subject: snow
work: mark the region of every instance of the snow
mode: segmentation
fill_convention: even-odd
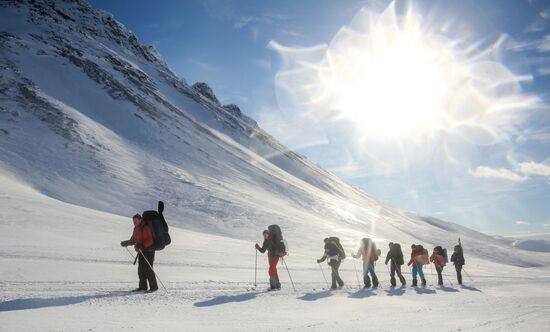
[[[314,259],[322,254],[322,244],[313,245],[303,255],[291,254],[286,259],[298,291],[293,291],[285,269],[278,267],[283,289],[277,292],[262,292],[267,286],[265,255],[259,256],[258,291],[252,290],[254,277],[254,242],[172,228],[173,244],[157,254],[155,268],[169,292],[161,290],[152,294],[134,294],[126,291],[137,286],[136,269],[128,252],[119,246],[119,241],[128,237],[131,230],[131,219],[69,204],[47,197],[11,178],[0,176],[0,201],[3,208],[0,218],[0,263],[4,268],[0,270],[0,325],[5,331],[64,330],[119,330],[123,329],[175,331],[238,331],[249,330],[262,331],[299,330],[325,331],[344,330],[434,330],[443,331],[474,330],[479,331],[540,329],[550,324],[550,295],[545,291],[550,283],[550,268],[522,268],[480,261],[468,256],[466,269],[473,282],[464,274],[465,286],[459,287],[455,281],[452,267],[446,267],[445,287],[433,286],[433,278],[427,269],[428,287],[414,289],[410,287],[390,289],[387,268],[380,262],[376,268],[382,286],[376,290],[363,290],[358,287],[352,263],[348,257],[343,264],[342,276],[347,285],[342,291],[327,291],[319,268]],[[321,265],[328,277],[327,265]],[[410,283],[410,275],[407,271],[405,276]]]
[[[6,330],[119,330],[124,328],[164,330],[363,330],[367,329],[390,330],[405,328],[412,330],[515,330],[548,326],[550,299],[545,289],[550,281],[550,254],[521,250],[501,240],[452,223],[411,213],[383,204],[366,192],[353,188],[298,154],[287,149],[236,108],[226,109],[204,98],[169,69],[154,49],[141,45],[133,34],[105,12],[94,11],[85,2],[5,1],[0,4],[0,262],[0,326]],[[384,264],[377,265],[382,287],[374,291],[359,291],[353,261],[349,258],[342,264],[342,276],[348,286],[343,290],[329,293],[315,260],[322,255],[323,237],[337,235],[348,252],[356,250],[361,237],[372,237],[385,255],[388,241],[400,242],[407,257],[410,243],[451,248],[460,236],[465,246],[466,270],[474,281],[465,277],[466,287],[455,286],[452,267],[447,268],[446,288],[434,287],[430,275],[428,289],[388,289],[389,279]],[[170,293],[129,294],[125,291],[136,287],[136,269],[129,254],[117,244],[129,237],[132,227],[129,217],[137,212],[154,208],[159,198],[164,201],[174,243],[158,255],[154,266]],[[254,276],[255,242],[261,240],[261,231],[274,222],[280,225],[291,250],[287,262],[298,290],[293,292],[285,270],[279,267],[283,290],[273,293],[251,291]],[[258,289],[267,289],[266,256],[258,256]]]

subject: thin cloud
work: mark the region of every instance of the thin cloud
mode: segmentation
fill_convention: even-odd
[[[524,30],[524,32],[529,33],[534,33],[541,32],[546,30],[546,22],[543,20],[539,20],[541,19],[537,20],[528,25]]]
[[[543,226],[545,229],[550,229],[550,222],[546,222],[548,223],[544,223]]]
[[[520,220],[518,221],[516,221],[515,224],[519,226],[530,226],[531,224],[531,223]]]
[[[251,60],[253,64],[254,64],[259,67],[266,70],[271,70],[272,66],[271,60],[267,59],[255,59],[255,58]]]
[[[515,182],[522,182],[528,179],[527,177],[516,173],[510,170],[503,168],[496,169],[484,166],[479,166],[474,170],[469,170],[469,174],[475,177],[480,178],[484,178],[504,180]]]
[[[550,177],[550,166],[549,166],[545,164],[533,162],[525,162],[520,164],[519,169],[523,174],[528,175],[536,175],[541,176]]]

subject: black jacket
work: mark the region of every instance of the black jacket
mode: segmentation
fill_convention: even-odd
[[[270,235],[268,238],[264,240],[262,247],[258,250],[262,253],[263,253],[267,250],[269,258],[270,257],[274,257],[279,256],[281,249],[282,249],[280,244],[273,240],[273,239]]]

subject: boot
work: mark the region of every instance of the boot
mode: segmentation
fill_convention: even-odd
[[[400,276],[400,281],[403,287],[406,286],[406,281],[404,277],[402,276]]]
[[[426,286],[426,279],[422,279],[421,282],[422,282],[422,286]]]
[[[395,277],[391,277],[390,282],[392,287],[396,287],[396,281]]]
[[[276,281],[276,288],[280,290],[281,288],[281,284],[279,280],[278,276],[275,277]]]
[[[417,279],[413,279],[412,283],[412,287],[417,287]]]
[[[270,277],[270,290],[278,289],[277,288],[277,282],[275,277]]]
[[[369,277],[367,275],[364,279],[364,286],[365,284],[364,288],[370,288],[371,286],[371,282]]]
[[[377,277],[374,277],[372,278],[373,282],[373,288],[377,288],[379,284],[378,279]]]

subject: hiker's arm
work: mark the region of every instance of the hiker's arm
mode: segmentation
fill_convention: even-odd
[[[361,257],[361,249],[359,249],[356,254],[351,253],[352,257],[356,259],[357,259]]]
[[[322,258],[317,260],[317,263],[320,263],[326,260],[327,256],[327,251],[325,251],[322,257]]]
[[[265,253],[265,252],[267,249],[268,244],[268,240],[264,240],[262,247],[258,249],[261,253]]]

